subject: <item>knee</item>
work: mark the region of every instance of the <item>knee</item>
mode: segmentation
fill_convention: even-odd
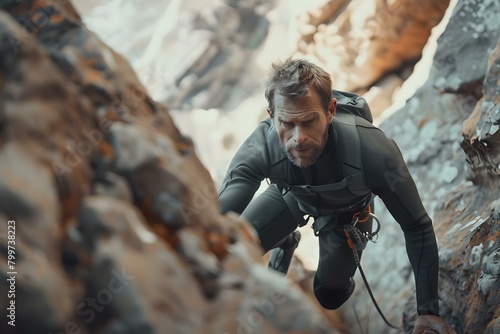
[[[349,299],[353,292],[355,287],[354,281],[351,279],[349,283],[345,287],[337,288],[327,288],[323,287],[319,280],[315,276],[314,283],[314,293],[316,298],[323,308],[327,309],[332,310],[339,308],[343,303]]]

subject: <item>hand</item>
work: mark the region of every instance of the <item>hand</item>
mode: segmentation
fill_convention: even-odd
[[[456,334],[455,330],[444,321],[441,317],[433,315],[422,315],[417,318],[412,334]]]

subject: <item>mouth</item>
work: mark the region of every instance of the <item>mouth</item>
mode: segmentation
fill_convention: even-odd
[[[297,147],[293,149],[294,151],[298,152],[303,153],[310,150],[312,148],[310,147],[303,147],[297,148]]]

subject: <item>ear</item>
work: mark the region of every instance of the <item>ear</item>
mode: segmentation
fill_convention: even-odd
[[[334,117],[336,112],[337,100],[336,98],[332,98],[330,101],[328,111],[328,119],[330,123]]]
[[[274,116],[272,111],[268,108],[266,108],[267,113],[268,113],[270,118],[273,119],[273,115]]]

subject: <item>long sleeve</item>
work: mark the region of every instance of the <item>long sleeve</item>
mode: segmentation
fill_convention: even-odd
[[[363,160],[367,185],[374,193],[380,197],[391,214],[400,225],[405,237],[407,253],[414,273],[417,293],[417,305],[419,314],[439,314],[438,295],[438,250],[435,236],[431,220],[424,208],[414,182],[409,172],[399,149],[394,141],[388,138],[379,129],[361,129],[360,134],[364,139],[376,144],[371,146],[363,152]]]
[[[270,125],[268,122],[262,122],[239,148],[236,153],[231,162],[221,185],[219,193],[219,201],[221,213],[225,213],[231,211],[241,214],[251,200],[258,189],[262,181],[266,176],[268,168],[268,162],[267,135]]]

